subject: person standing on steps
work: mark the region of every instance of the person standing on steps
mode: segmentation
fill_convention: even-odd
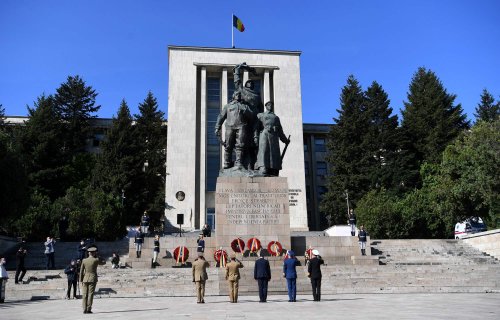
[[[66,296],[66,299],[70,299],[71,288],[73,288],[73,299],[76,299],[76,293],[78,277],[78,267],[75,260],[73,258],[70,263],[65,269],[64,272],[67,276],[68,284]]]
[[[286,278],[287,282],[288,294],[289,298],[288,302],[296,302],[296,286],[297,274],[296,270],[297,262],[294,251],[290,250],[287,253],[288,258],[284,261],[283,266],[283,277]]]
[[[367,234],[365,230],[364,231],[364,226],[362,225],[358,234],[359,245],[360,245],[361,252],[363,256],[366,255],[366,250]]]
[[[348,213],[348,218],[349,224],[351,228],[351,236],[355,236],[356,230],[356,216],[352,208],[351,207],[349,214]]]
[[[205,253],[204,252],[205,248],[205,244],[204,235],[202,234],[200,234],[198,239],[197,240],[197,252]]]
[[[46,268],[47,270],[51,269],[55,269],[55,244],[56,242],[52,237],[48,236],[46,242],[44,243],[45,247],[45,254],[47,259]]]
[[[205,289],[205,284],[208,277],[206,269],[209,267],[209,263],[205,260],[202,253],[198,253],[198,258],[193,262],[192,267],[192,271],[193,281],[196,285],[197,299],[197,303],[205,303],[204,299]]]
[[[90,246],[87,250],[89,256],[82,261],[79,279],[82,285],[82,298],[83,314],[92,313],[92,307],[94,294],[96,286],[98,280],[97,269],[99,263],[99,259],[97,257],[97,246]]]
[[[78,254],[77,259],[82,260],[86,258],[86,253],[87,247],[84,239],[81,239],[80,243],[77,248],[77,250]]]
[[[136,258],[140,258],[141,256],[142,247],[144,240],[144,234],[142,233],[140,228],[138,228],[137,233],[136,231],[134,242],[135,242],[136,250]]]
[[[155,235],[154,240],[153,258],[153,267],[156,267],[158,264],[158,257],[160,250],[160,246],[159,235]]]
[[[23,277],[25,276],[27,269],[26,271],[25,264],[25,259],[27,251],[21,246],[17,252],[16,255],[16,267],[15,280],[15,284],[23,283]]]
[[[267,302],[268,283],[271,279],[271,273],[269,261],[264,258],[262,249],[260,252],[260,258],[255,262],[254,273],[254,279],[257,280],[259,289],[259,302]]]
[[[231,303],[237,303],[238,297],[239,281],[240,277],[239,268],[243,268],[243,264],[238,260],[236,259],[236,255],[233,253],[231,256],[231,261],[226,265],[225,278],[228,282],[229,286],[229,295]]]
[[[308,275],[311,281],[313,296],[314,301],[321,301],[321,280],[322,278],[321,267],[324,263],[324,261],[319,254],[318,250],[314,249],[312,252],[313,258],[309,260],[308,269]]]
[[[149,231],[150,221],[149,214],[148,216],[147,211],[144,211],[143,215],[141,218],[141,232],[145,234],[146,235],[148,235]]]
[[[5,299],[6,284],[8,279],[8,272],[7,272],[5,267],[6,261],[4,257],[0,257],[0,303],[4,303]]]

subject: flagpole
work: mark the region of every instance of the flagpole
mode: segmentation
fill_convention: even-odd
[[[234,17],[234,13],[232,13],[231,23],[232,37],[232,48],[234,48],[234,30],[233,23]]]

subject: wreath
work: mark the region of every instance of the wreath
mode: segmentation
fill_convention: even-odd
[[[174,249],[173,256],[177,263],[182,262],[180,263],[184,263],[188,260],[189,256],[189,251],[185,246],[181,246]]]
[[[306,253],[306,260],[310,260],[312,256],[312,252],[313,250],[314,249],[311,248],[307,249],[305,253]]]
[[[282,250],[282,245],[277,241],[270,241],[267,247],[268,252],[273,256],[278,256],[281,254]]]
[[[236,239],[234,239],[231,243],[231,247],[234,252],[239,253],[243,253],[245,248],[245,243],[242,239],[238,238]]]
[[[221,249],[214,251],[214,258],[217,263],[221,262],[220,263],[221,267],[226,265],[227,260],[228,256],[226,251],[222,249]]]
[[[247,243],[247,247],[248,247],[250,252],[256,252],[261,249],[261,245],[260,240],[254,237],[255,238],[250,238]]]

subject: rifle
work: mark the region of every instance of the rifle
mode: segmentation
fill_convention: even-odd
[[[288,138],[288,143],[286,143],[286,144],[281,155],[281,160],[282,162],[287,149],[290,142],[290,139],[291,135],[289,135]]]

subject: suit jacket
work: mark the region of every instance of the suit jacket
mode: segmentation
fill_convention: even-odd
[[[97,267],[99,263],[99,259],[95,257],[90,256],[82,261],[80,272],[80,282],[86,283],[97,282],[98,280],[97,271]]]
[[[255,263],[254,274],[254,279],[264,279],[271,280],[271,273],[269,261],[263,258],[258,258]]]
[[[285,278],[290,279],[297,278],[297,274],[296,269],[297,261],[295,257],[293,258],[289,258],[284,261],[283,268],[283,273],[285,274]]]
[[[318,257],[315,257],[310,260],[309,261],[308,268],[308,272],[310,276],[311,279],[321,279],[322,276],[321,269],[320,265],[324,264],[324,260]]]
[[[193,280],[194,282],[201,281],[205,281],[209,278],[208,277],[206,270],[209,267],[209,263],[205,260],[200,259],[196,259],[192,264],[192,268]]]
[[[240,279],[240,277],[239,268],[243,268],[243,264],[240,262],[231,260],[231,262],[227,263],[226,268],[225,279],[231,281],[235,281]]]

